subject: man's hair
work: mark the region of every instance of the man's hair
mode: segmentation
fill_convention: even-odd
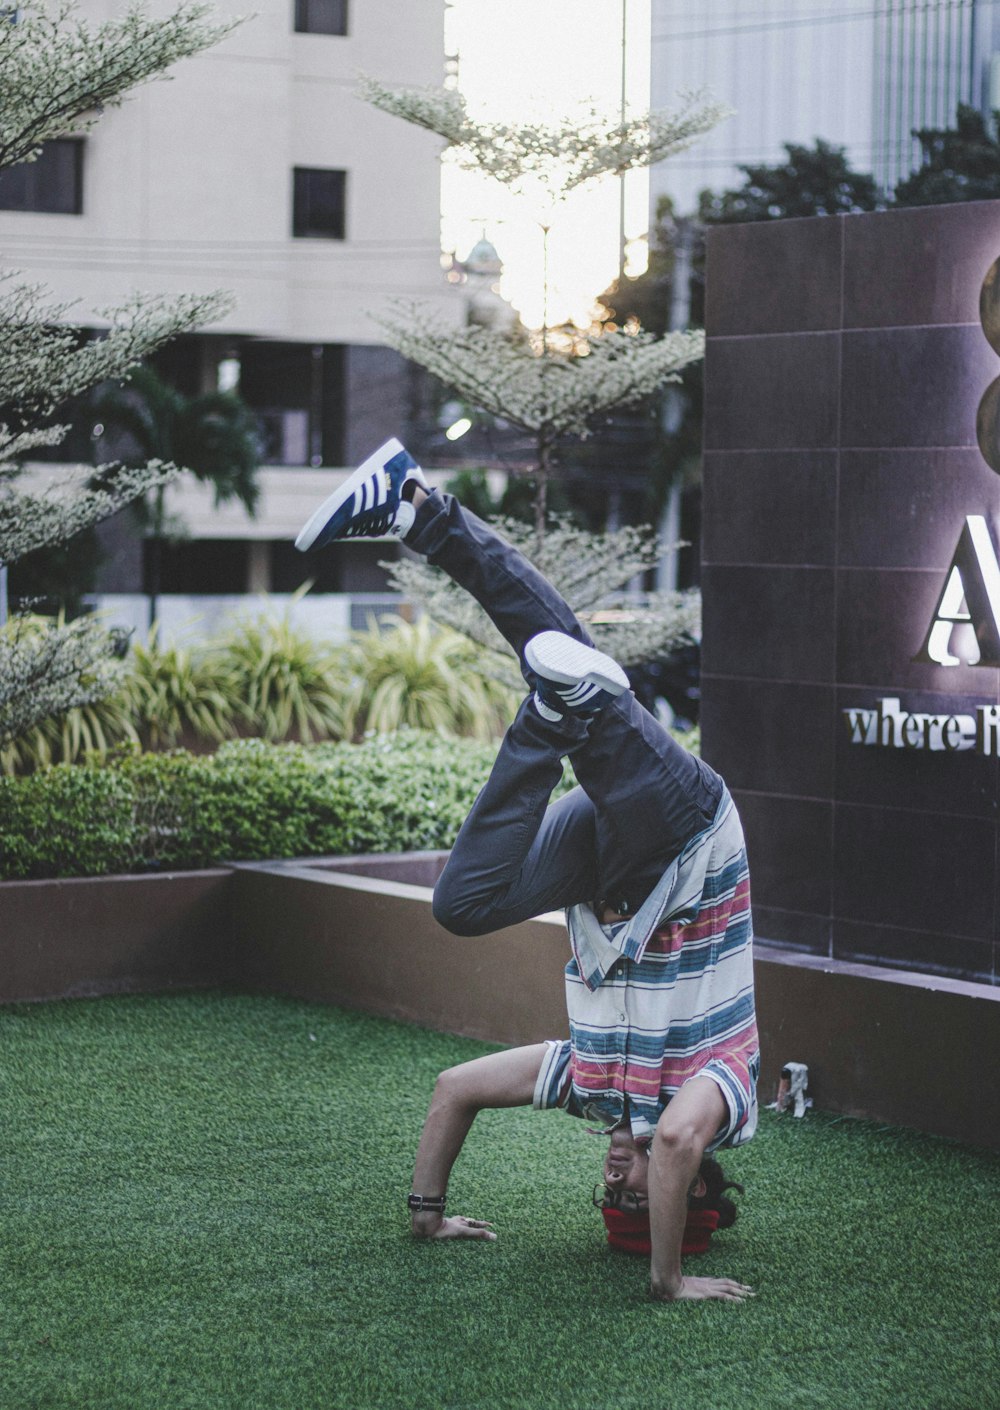
[[[735,1203],[725,1195],[725,1191],[732,1189],[744,1194],[744,1185],[727,1179],[725,1173],[719,1163],[713,1157],[705,1157],[702,1161],[699,1170],[699,1175],[706,1185],[706,1191],[703,1196],[690,1198],[688,1204],[691,1209],[714,1209],[719,1215],[718,1228],[728,1228],[734,1223],[738,1213],[738,1209]]]

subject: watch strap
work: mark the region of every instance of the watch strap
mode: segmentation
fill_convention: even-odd
[[[429,1196],[413,1193],[409,1193],[407,1201],[410,1212],[432,1212],[443,1214],[445,1209],[446,1195]]]

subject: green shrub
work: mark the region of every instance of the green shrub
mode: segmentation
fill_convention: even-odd
[[[55,876],[98,875],[132,868],[132,790],[129,778],[118,769],[61,764],[23,779],[0,779],[0,873],[5,878],[34,878]]]
[[[57,877],[205,867],[231,861],[314,855],[449,848],[489,771],[496,746],[408,732],[366,740],[363,744],[268,745],[256,739],[223,744],[215,755],[123,752],[102,762],[94,758],[81,765],[60,765],[20,778],[0,778],[0,875],[7,879]]]
[[[450,848],[493,763],[497,745],[404,729],[393,735],[375,735],[358,744],[273,745],[254,739],[226,742],[210,757],[187,752],[144,753],[125,747],[105,760],[93,754],[81,765],[60,764],[22,777],[0,778],[0,879],[32,879],[202,868],[232,861]],[[557,795],[575,782],[568,763]]]

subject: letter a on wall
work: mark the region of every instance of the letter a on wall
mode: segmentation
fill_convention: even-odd
[[[984,515],[969,515],[966,519],[923,646],[913,660],[947,666],[964,664],[991,667],[1000,666],[1000,568]],[[972,624],[978,651],[961,658],[951,651],[953,631],[961,624]]]

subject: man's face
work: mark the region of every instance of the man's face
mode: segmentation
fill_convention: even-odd
[[[627,1126],[617,1128],[611,1133],[609,1148],[604,1160],[603,1175],[605,1184],[612,1193],[628,1192],[644,1204],[648,1194],[648,1166],[647,1145],[638,1145]]]
[[[620,1194],[625,1192],[633,1198],[625,1201],[630,1205],[634,1202],[639,1209],[648,1207],[648,1143],[638,1144],[633,1137],[629,1126],[620,1126],[611,1132],[609,1149],[605,1157],[603,1169],[604,1183],[609,1191]],[[705,1195],[706,1186],[700,1172],[692,1181],[688,1191],[688,1198],[699,1198]]]

